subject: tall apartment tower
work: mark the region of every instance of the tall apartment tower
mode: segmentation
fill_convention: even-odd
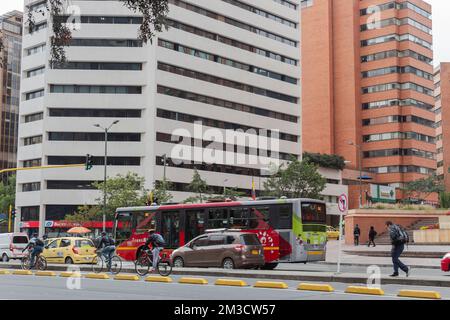
[[[374,0],[315,0],[309,2],[302,11],[302,77],[303,81],[302,106],[303,151],[342,155],[349,162],[343,176],[350,185],[350,204],[353,208],[358,206],[357,186],[359,177],[359,162],[365,174],[372,177],[372,183],[401,188],[407,182],[426,177],[436,171],[436,136],[434,126],[433,66],[431,6],[423,0],[396,1]],[[322,134],[317,134],[318,128]]]
[[[40,219],[41,227],[45,220],[61,220],[80,205],[95,203],[100,194],[92,189],[91,182],[103,180],[104,133],[95,124],[106,127],[116,120],[121,121],[111,128],[108,138],[108,177],[133,171],[146,179],[146,187],[150,189],[155,181],[162,181],[164,174],[173,184],[174,201],[188,197],[187,189],[195,166],[214,192],[222,193],[223,187],[239,187],[250,194],[253,178],[258,189],[262,163],[209,163],[203,159],[194,164],[178,161],[172,154],[178,140],[198,151],[204,151],[210,140],[215,142],[216,149],[229,150],[232,157],[255,152],[254,148],[244,148],[248,141],[217,142],[226,130],[254,130],[246,137],[262,139],[262,129],[279,130],[279,153],[265,153],[269,146],[259,145],[259,160],[283,160],[292,155],[301,157],[300,54],[300,0],[170,0],[169,31],[159,34],[152,44],[144,44],[138,40],[138,27],[143,18],[124,7],[120,1],[83,1],[71,0],[70,5],[79,7],[81,28],[73,32],[73,40],[67,50],[68,64],[49,65],[50,22],[47,15],[36,14],[36,30],[31,34],[25,34],[23,42],[23,72],[18,163],[24,166],[83,163],[87,153],[94,156],[94,168],[89,172],[79,168],[22,172],[18,174],[17,206],[23,222]],[[45,1],[25,0],[25,12],[41,10]],[[202,132],[193,139],[195,121],[203,123],[204,142],[200,141]]]
[[[12,11],[0,17],[0,37],[3,48],[0,52],[0,116],[0,169],[12,168],[16,167],[18,136],[20,84],[20,77],[22,30],[22,13],[18,11]],[[2,179],[6,179],[6,175],[2,175]]]
[[[437,162],[437,176],[444,181],[445,188],[448,193],[450,190],[450,108],[450,63],[446,62],[447,63],[442,63],[436,68],[434,77],[435,89],[436,134]]]

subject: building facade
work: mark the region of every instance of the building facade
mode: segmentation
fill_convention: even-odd
[[[190,195],[187,188],[196,167],[213,192],[220,193],[224,187],[236,187],[250,195],[253,180],[258,188],[263,186],[264,170],[269,164],[287,160],[291,154],[301,158],[300,13],[300,0],[214,0],[170,0],[169,30],[159,34],[152,44],[143,44],[138,38],[138,27],[142,20],[139,15],[128,10],[118,1],[69,1],[81,11],[70,47],[66,48],[68,62],[62,65],[50,65],[49,40],[51,33],[48,15],[39,13],[46,1],[25,0],[25,12],[34,11],[37,29],[24,35],[18,160],[20,166],[55,165],[83,163],[87,153],[94,156],[94,167],[90,172],[80,168],[36,170],[17,173],[17,228],[28,221],[59,221],[82,205],[97,204],[100,193],[92,189],[91,182],[103,180],[104,132],[93,125],[108,127],[114,120],[120,120],[108,133],[108,177],[133,171],[146,179],[146,187],[150,189],[165,177],[173,183],[174,201],[180,201]],[[231,131],[237,135],[229,140],[219,140]],[[265,129],[269,129],[272,140],[267,141]]]
[[[443,180],[447,192],[450,192],[450,113],[449,109],[450,105],[450,63],[442,63],[436,68],[434,77],[435,89],[435,98],[436,128],[436,135],[437,141],[436,145],[437,151],[437,174],[439,178]]]
[[[432,32],[431,6],[423,0],[396,1],[374,0],[351,1],[313,0],[302,11],[302,77],[303,81],[302,110],[303,150],[312,152],[342,155],[348,162],[343,178],[349,184],[350,208],[358,207],[359,179],[370,179],[370,183],[386,185],[400,189],[408,182],[426,177],[436,172],[436,142],[434,106]],[[365,182],[361,203],[365,204],[368,186]],[[322,134],[315,134],[319,126]],[[404,197],[399,191],[397,199]],[[363,173],[359,174],[360,166]],[[320,28],[321,32],[314,32]]]
[[[21,60],[22,24],[22,13],[18,11],[12,11],[0,17],[0,36],[2,47],[0,61],[0,94],[1,98],[0,103],[0,169],[15,168],[17,155],[18,137],[19,109]],[[4,181],[8,175],[2,175]]]

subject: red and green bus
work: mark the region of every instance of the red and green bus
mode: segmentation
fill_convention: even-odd
[[[169,252],[188,243],[192,239],[204,233],[209,229],[238,229],[243,231],[256,233],[264,247],[266,268],[272,269],[280,262],[298,262],[321,261],[325,260],[326,246],[326,204],[322,201],[310,199],[277,199],[271,200],[216,202],[197,204],[177,204],[141,207],[118,208],[115,215],[114,228],[113,233],[118,244],[117,249],[117,254],[126,260],[135,260],[137,254],[147,238],[148,229],[154,229],[164,237]]]

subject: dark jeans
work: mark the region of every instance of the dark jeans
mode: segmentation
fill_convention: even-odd
[[[110,269],[111,265],[111,259],[115,251],[115,246],[108,246],[104,248],[103,247],[102,254],[105,259],[107,266],[108,270]]]
[[[369,238],[368,247],[369,245],[369,248],[372,243],[375,248],[376,245],[374,241],[374,238],[370,239],[372,238]]]
[[[397,245],[393,245],[391,252],[392,259],[393,263],[394,270],[394,274],[398,274],[399,272],[399,268],[406,273],[407,271],[408,273],[408,267],[399,260],[399,258],[403,252],[404,250],[404,244],[395,244]]]
[[[31,253],[30,260],[30,267],[31,269],[34,265],[36,256],[42,253],[43,251],[43,247],[37,246],[36,246]]]
[[[354,245],[357,246],[359,245],[359,237],[361,236],[357,235],[354,235]]]

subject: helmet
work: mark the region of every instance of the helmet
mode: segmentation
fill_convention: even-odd
[[[38,237],[38,233],[34,232],[32,235],[32,237]]]
[[[48,236],[47,235],[43,235],[43,240],[49,239],[48,238]]]
[[[102,236],[106,236],[107,234],[104,230],[101,234]]]

